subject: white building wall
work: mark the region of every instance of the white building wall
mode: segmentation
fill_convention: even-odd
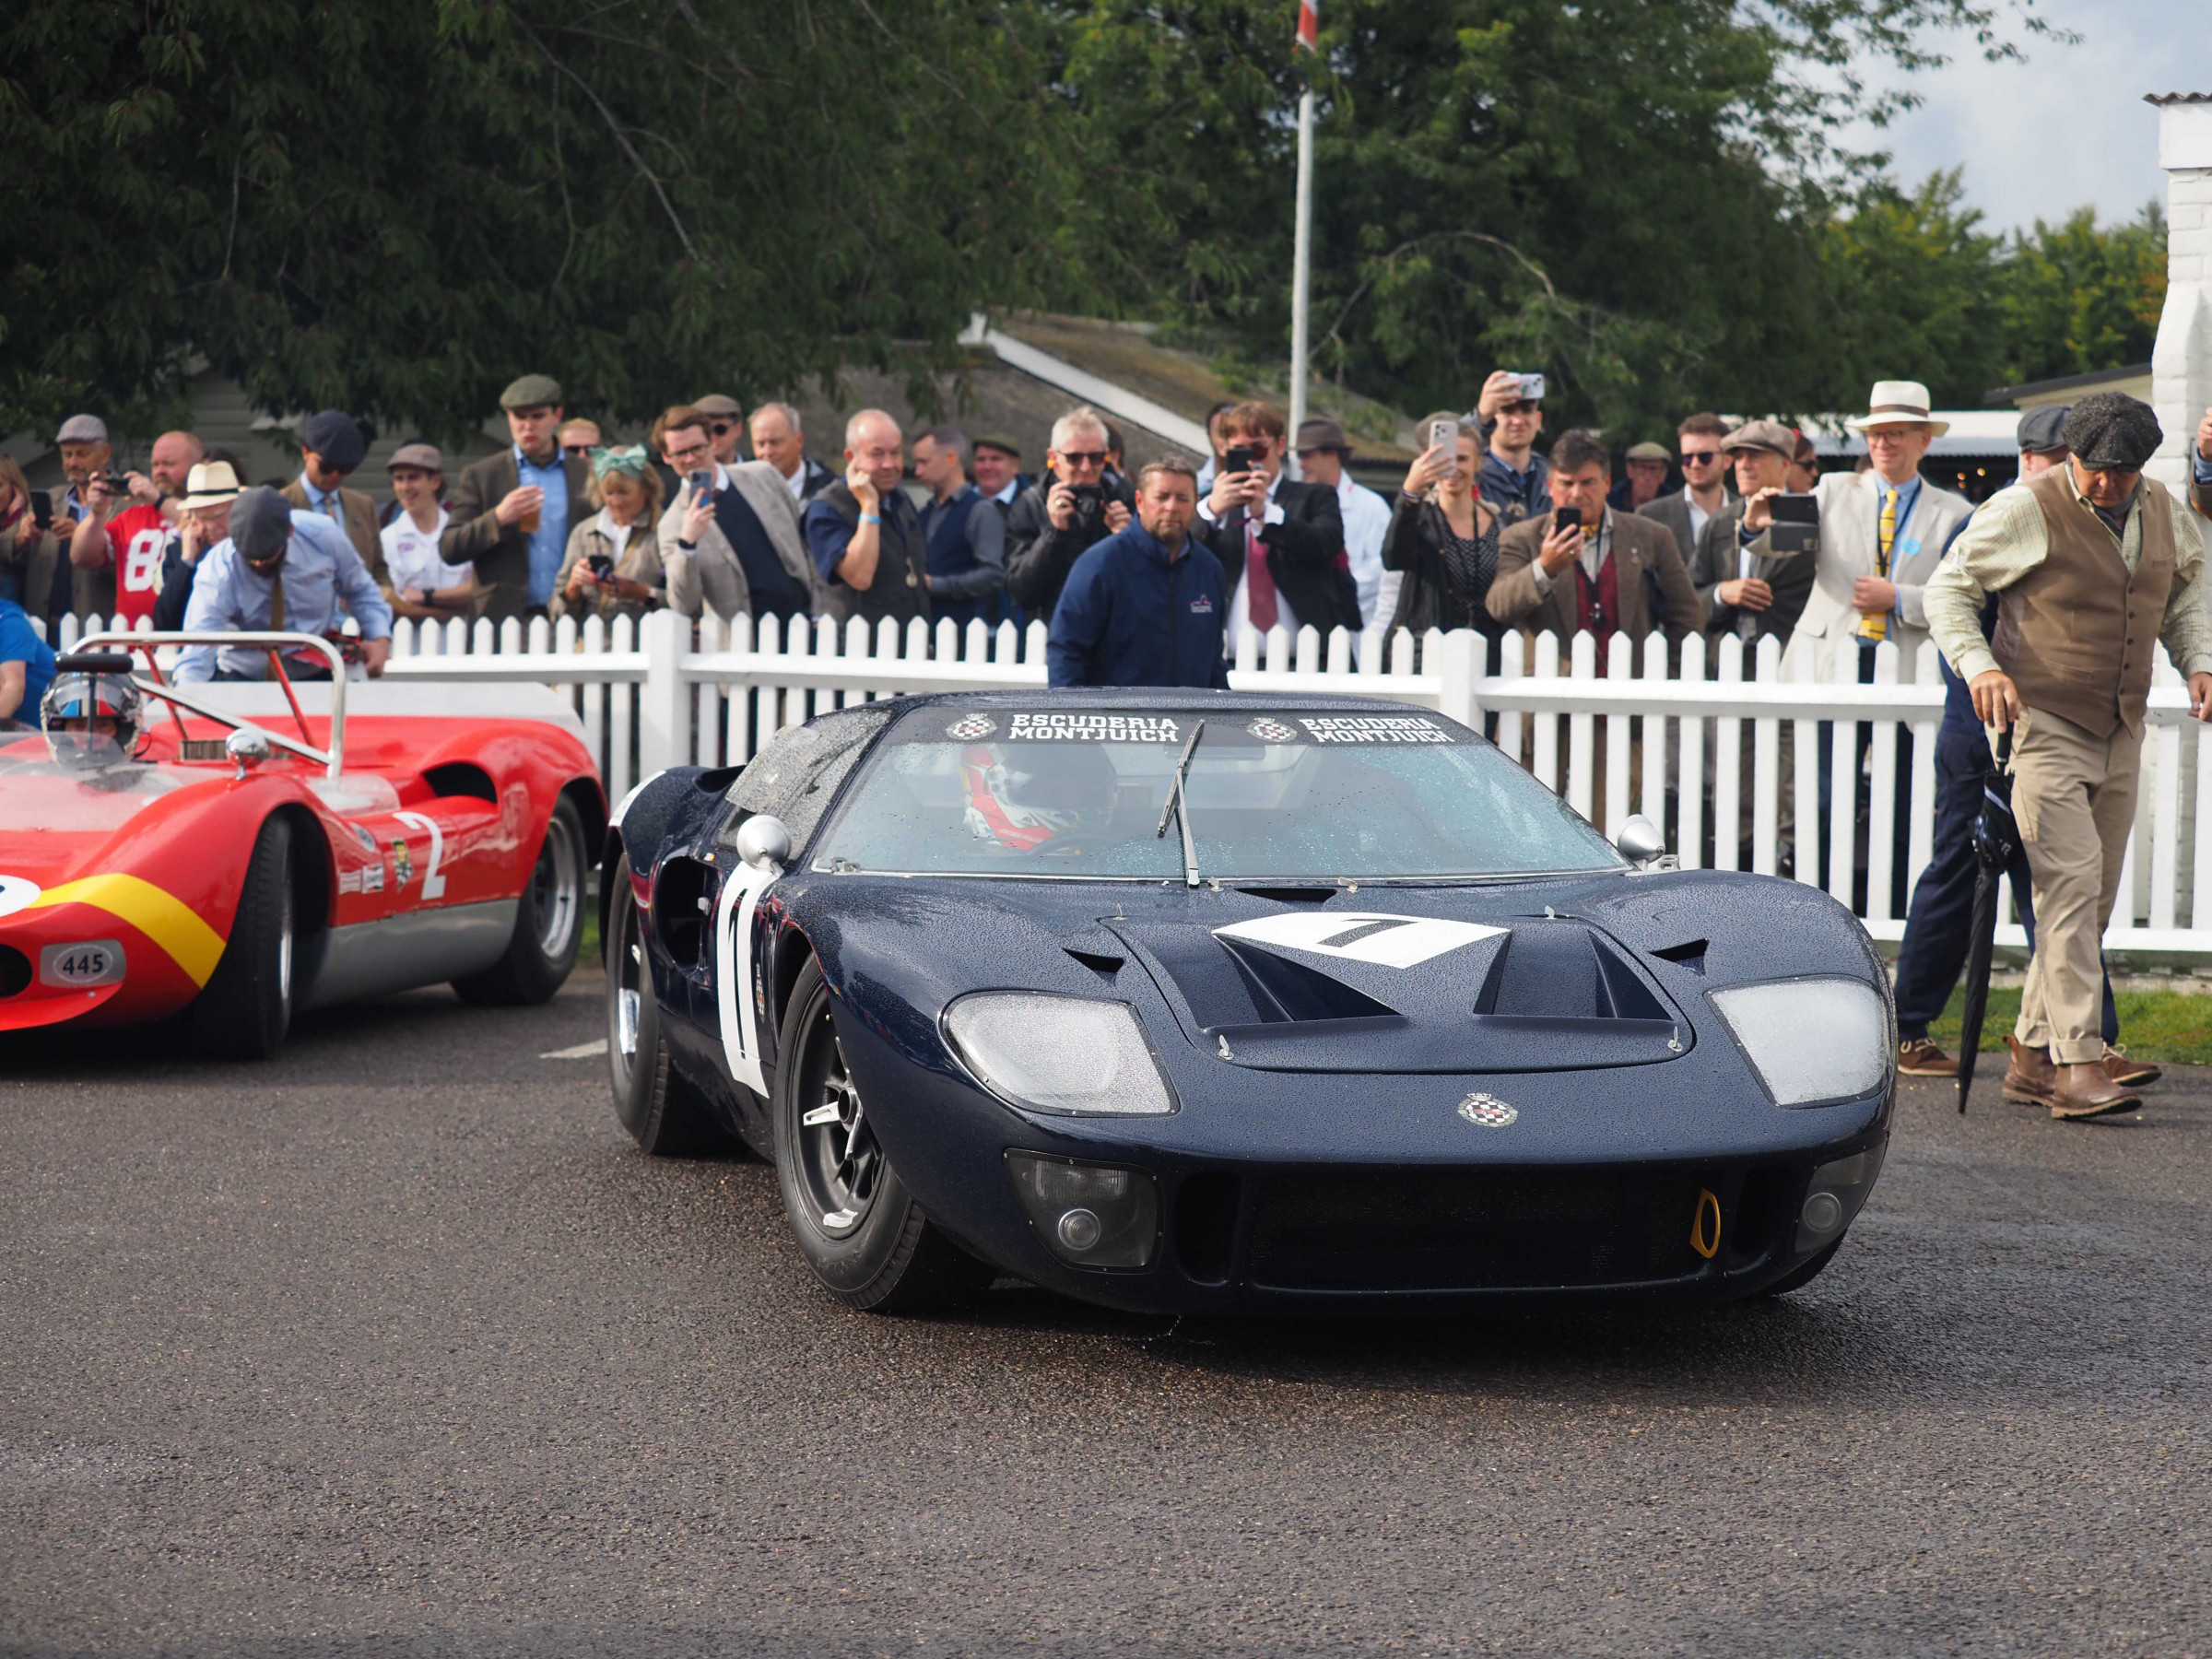
[[[2153,403],[2166,439],[2147,471],[2179,493],[2187,493],[2187,453],[2206,410],[2212,407],[2212,93],[2153,97],[2160,112],[2160,161],[2169,176],[2169,285],[2153,356]]]

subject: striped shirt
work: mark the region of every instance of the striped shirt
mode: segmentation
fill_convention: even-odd
[[[1926,618],[1933,636],[1959,677],[1967,681],[2000,667],[1978,622],[1987,594],[2012,586],[2041,564],[2049,551],[2041,503],[2023,486],[2014,485],[1984,501],[1959,534],[1924,590]],[[2206,547],[2193,512],[2177,501],[2172,515],[2175,547],[2175,571],[2159,636],[2183,675],[2212,671],[2212,626],[2205,613],[2202,585]],[[2120,550],[2128,571],[2136,570],[2142,552],[2141,489],[2164,488],[2146,478],[2130,506]],[[2062,464],[2070,495],[2085,512],[2095,511],[2081,493],[2070,465]]]

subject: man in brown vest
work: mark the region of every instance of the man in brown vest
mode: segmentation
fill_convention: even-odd
[[[1924,591],[1931,633],[1967,686],[1985,726],[2014,727],[2013,807],[2032,871],[2038,933],[2003,1091],[2008,1100],[2048,1104],[2054,1118],[2088,1118],[2136,1108],[2141,1098],[2112,1079],[2101,1065],[2100,945],[2116,900],[2123,857],[2135,814],[2144,717],[2158,640],[2188,678],[2193,713],[2212,720],[2212,626],[2203,609],[2204,540],[2191,512],[2141,472],[2163,436],[2150,407],[2109,392],[2075,403],[2062,431],[2072,459],[1993,497],[1959,535]],[[1985,641],[1976,620],[1986,592],[1999,596],[1995,636]]]

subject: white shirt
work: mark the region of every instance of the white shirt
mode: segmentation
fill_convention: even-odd
[[[621,524],[615,520],[610,509],[603,507],[594,521],[594,526],[607,540],[613,547],[612,557],[618,560],[626,553],[628,542],[632,535],[640,531],[645,522],[643,514],[627,525]]]
[[[782,477],[783,485],[794,501],[803,508],[805,504],[804,493],[807,472],[803,455],[799,464],[790,475]],[[724,487],[726,476],[717,482],[717,490]]]
[[[1337,490],[1344,524],[1347,559],[1356,586],[1362,625],[1387,624],[1394,611],[1399,572],[1385,572],[1381,551],[1391,519],[1391,508],[1380,494],[1355,482],[1347,472],[1340,476]],[[1380,601],[1386,585],[1391,602],[1390,610],[1382,610]]]
[[[1691,538],[1691,551],[1693,552],[1706,524],[1713,515],[1701,508],[1687,486],[1682,493],[1688,514]]]
[[[1250,563],[1248,556],[1231,599],[1225,634],[1225,650],[1233,661],[1243,633],[1252,629],[1248,594]],[[1286,629],[1295,637],[1300,623],[1278,582],[1275,588],[1277,612],[1277,625]],[[1277,524],[1285,522],[1285,514],[1277,499],[1282,477],[1279,473],[1269,486],[1262,524]],[[1211,509],[1210,500],[1202,497],[1198,509],[1199,515],[1209,523],[1218,522]],[[1265,634],[1261,634],[1263,653]]]
[[[426,532],[417,526],[411,515],[404,510],[379,533],[385,563],[394,588],[403,591],[418,589],[440,590],[474,583],[473,562],[447,563],[440,555],[440,537],[451,519],[448,511],[440,503],[436,526]]]
[[[1004,505],[1011,505],[1021,487],[1018,476],[1000,490],[987,499],[994,502]]]

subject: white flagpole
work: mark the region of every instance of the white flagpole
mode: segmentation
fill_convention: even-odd
[[[1314,97],[1310,88],[1301,94],[1300,103],[1295,216],[1290,384],[1288,421],[1291,452],[1286,458],[1286,466],[1291,477],[1299,477],[1295,445],[1307,411],[1309,303],[1312,233],[1312,159]],[[1315,49],[1318,0],[1300,0],[1297,43],[1309,51]]]

